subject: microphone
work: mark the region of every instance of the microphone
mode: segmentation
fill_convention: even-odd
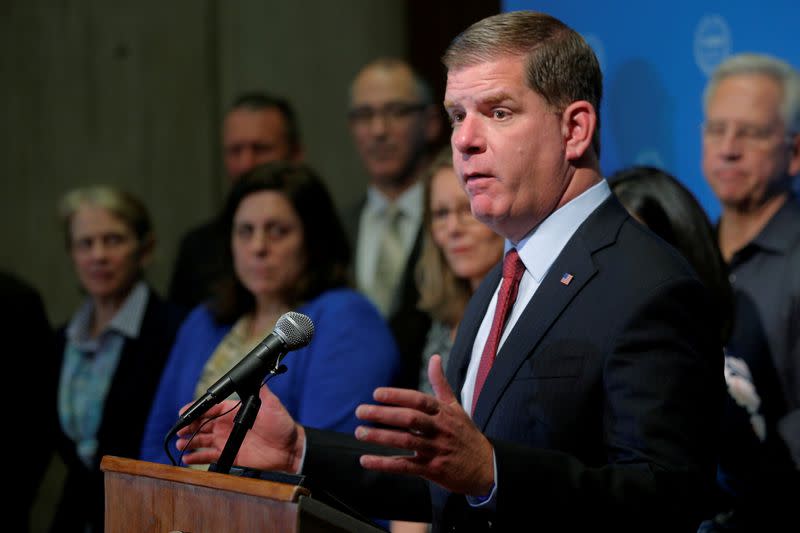
[[[244,357],[226,374],[208,389],[206,393],[184,412],[170,432],[172,434],[193,422],[210,408],[244,387],[256,387],[262,382],[268,372],[275,371],[282,373],[279,365],[283,356],[288,352],[308,345],[314,333],[314,325],[309,317],[301,313],[291,311],[286,313],[279,318],[273,331],[260,343]]]

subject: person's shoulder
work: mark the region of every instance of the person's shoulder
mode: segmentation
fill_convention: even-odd
[[[5,298],[11,298],[15,300],[25,301],[39,298],[38,292],[29,284],[21,279],[10,273],[0,271],[0,293]]]
[[[179,335],[183,337],[190,336],[205,338],[207,336],[217,337],[227,332],[233,326],[230,324],[223,324],[217,321],[214,315],[206,303],[197,306],[187,315],[180,326]],[[202,343],[202,340],[197,341]]]
[[[211,346],[216,346],[231,329],[232,324],[223,324],[218,322],[209,308],[204,303],[194,308],[183,321],[176,336],[175,348],[179,351],[191,351],[193,356],[197,356],[198,350],[204,350]]]
[[[613,194],[603,202],[584,222],[577,231],[575,238],[581,241],[592,254],[598,267],[612,266],[612,272],[619,268],[631,268],[645,276],[652,274],[658,275],[670,271],[691,275],[692,270],[681,254],[653,232],[633,218],[616,198]],[[645,272],[645,265],[653,265],[649,272]]]
[[[351,288],[342,287],[326,290],[309,303],[298,310],[307,314],[314,324],[316,332],[325,336],[334,335],[342,342],[349,337],[349,342],[355,341],[360,349],[370,347],[370,353],[377,347],[384,351],[387,359],[397,358],[396,345],[388,325],[377,309],[365,296]],[[345,332],[356,333],[356,337]]]
[[[216,326],[217,324],[213,314],[207,304],[203,303],[195,307],[189,312],[184,321],[184,326]]]
[[[187,310],[181,306],[163,298],[153,287],[148,284],[149,298],[146,313],[154,318],[162,327],[175,333],[183,322],[187,315]]]
[[[785,225],[791,233],[790,238],[791,241],[790,248],[793,253],[793,257],[800,258],[800,196],[796,195],[792,195],[788,200],[785,207],[786,217],[789,222]]]
[[[789,196],[786,203],[787,209],[792,215],[792,216],[800,218],[800,193],[794,193]]]
[[[677,249],[657,235],[652,231],[632,218],[628,218],[622,225],[619,235],[619,242],[623,244],[625,252],[620,259],[638,265],[640,270],[643,275],[690,277],[696,277],[693,270],[688,261]]]
[[[352,201],[339,211],[340,218],[344,229],[352,245],[359,233],[358,228],[360,222],[361,214],[366,205],[366,193],[360,195],[356,201]]]
[[[0,294],[3,300],[3,304],[0,308],[0,314],[3,318],[2,321],[7,324],[13,324],[22,321],[28,321],[32,316],[41,317],[46,317],[43,301],[38,291],[29,283],[7,272],[0,272]]]
[[[780,249],[784,255],[785,254],[797,256],[794,253],[800,245],[800,197],[795,194],[791,194],[776,212],[772,216],[755,240],[762,240],[770,244],[769,246]]]
[[[328,312],[332,311],[351,312],[355,311],[364,312],[377,312],[374,307],[366,297],[352,288],[344,287],[325,290],[312,300],[306,306],[310,312],[320,311],[324,311]]]
[[[665,292],[670,293],[683,294],[682,288],[688,288],[699,296],[703,291],[703,286],[694,270],[683,256],[677,250],[626,213],[623,219],[618,219],[613,226],[609,224],[604,234],[593,242],[592,263],[595,270],[591,285],[595,289],[607,294],[614,294],[618,300],[629,302],[631,308],[637,307],[636,301],[643,304],[654,298],[661,298]]]
[[[342,287],[325,291],[299,309],[299,311],[305,313],[317,324],[328,324],[337,323],[341,327],[347,324],[357,324],[375,332],[384,330],[389,331],[388,326],[373,303],[362,294],[351,288]]]

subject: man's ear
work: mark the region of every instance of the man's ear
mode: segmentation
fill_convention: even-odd
[[[596,111],[593,105],[587,101],[581,100],[572,103],[562,112],[562,132],[565,142],[565,150],[567,160],[574,161],[582,158],[591,149],[593,137],[597,127],[597,116]]]

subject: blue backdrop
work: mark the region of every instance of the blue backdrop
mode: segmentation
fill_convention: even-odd
[[[503,0],[503,11],[527,9],[545,12],[558,18],[582,34],[598,56],[604,75],[604,100],[601,106],[602,170],[607,175],[632,164],[650,164],[660,167],[682,180],[696,195],[713,220],[719,216],[719,206],[703,179],[700,164],[700,125],[702,121],[702,92],[710,73],[719,62],[729,55],[742,52],[762,52],[782,58],[797,68],[800,63],[800,0],[735,1],[681,0],[653,3],[618,0],[595,1],[579,0]]]

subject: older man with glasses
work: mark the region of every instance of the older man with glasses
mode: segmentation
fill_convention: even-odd
[[[713,74],[705,91],[705,122],[703,128],[703,169],[706,179],[722,206],[722,214],[718,224],[718,242],[724,258],[729,265],[731,281],[735,289],[753,302],[763,327],[788,411],[778,423],[779,430],[794,456],[795,463],[800,466],[800,200],[792,191],[792,181],[800,172],[800,73],[786,62],[766,55],[740,54],[725,60]],[[757,326],[738,319],[735,328],[741,331]]]

